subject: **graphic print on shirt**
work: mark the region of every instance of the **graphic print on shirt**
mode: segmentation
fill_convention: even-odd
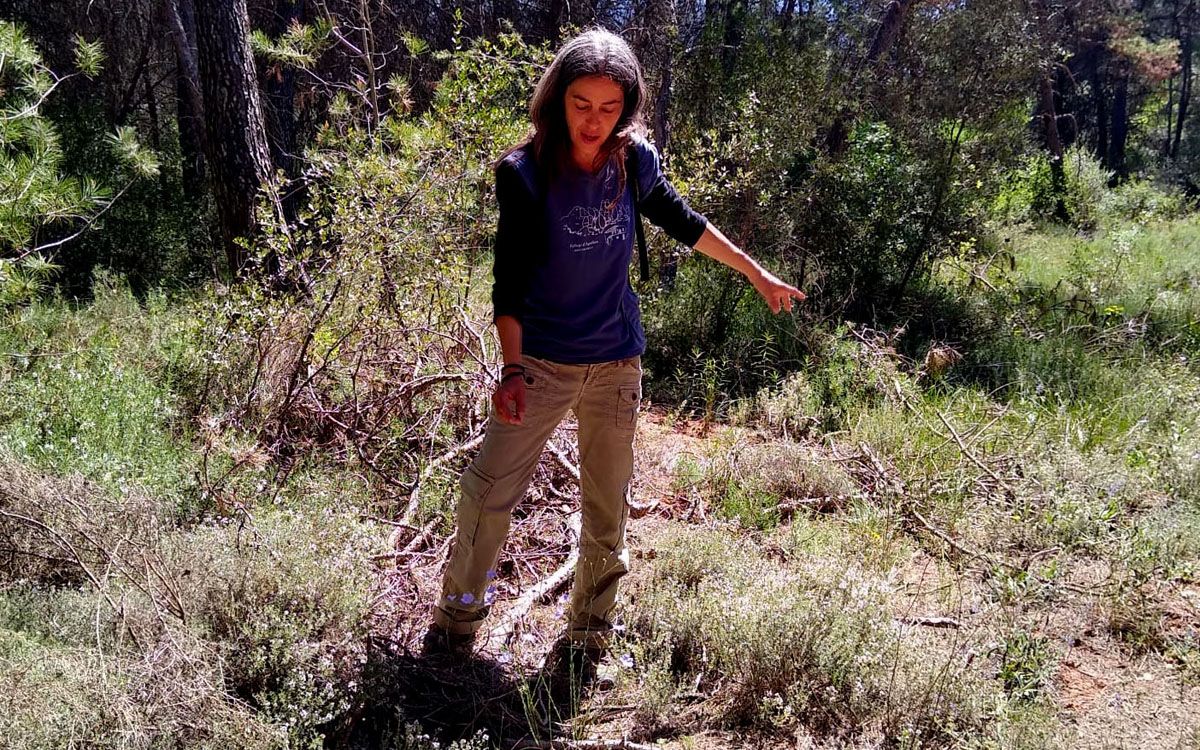
[[[567,234],[571,235],[570,247],[573,252],[583,252],[617,240],[623,240],[626,235],[629,216],[628,208],[623,202],[613,210],[608,210],[604,207],[594,207],[578,205],[571,209],[563,218],[563,228]]]

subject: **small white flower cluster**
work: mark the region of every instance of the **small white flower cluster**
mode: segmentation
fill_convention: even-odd
[[[418,723],[410,722],[405,725],[405,732],[404,747],[414,750],[441,750],[442,746],[440,742],[424,731]],[[489,736],[486,730],[479,730],[471,738],[454,741],[445,750],[485,750],[490,747],[489,742]]]

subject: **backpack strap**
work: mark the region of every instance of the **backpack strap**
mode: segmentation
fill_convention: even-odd
[[[639,262],[640,278],[643,283],[649,279],[649,260],[639,206],[640,200],[640,189],[637,166],[638,162],[637,147],[631,144],[627,151],[626,172],[626,178],[632,189],[632,202],[635,230],[639,253]]]

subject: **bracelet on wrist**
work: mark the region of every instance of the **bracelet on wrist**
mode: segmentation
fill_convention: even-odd
[[[502,384],[508,380],[514,377],[519,377],[524,378],[525,374],[524,370],[523,370],[509,372],[501,377],[500,382]]]

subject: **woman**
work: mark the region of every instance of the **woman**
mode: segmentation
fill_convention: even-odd
[[[494,266],[493,306],[504,362],[492,400],[493,409],[481,451],[462,476],[455,541],[425,648],[464,651],[487,614],[495,591],[495,567],[516,504],[522,499],[547,439],[569,410],[577,413],[581,482],[582,534],[570,604],[566,644],[595,654],[608,644],[619,579],[628,571],[628,555],[624,547],[636,420],[641,397],[641,355],[646,345],[636,298],[628,279],[634,234],[633,187],[637,188],[639,211],[675,239],[743,273],[776,314],[805,295],[764,270],[682,200],[662,175],[657,150],[644,138],[643,106],[646,96],[641,67],[626,42],[604,30],[590,30],[566,42],[542,76],[529,107],[535,134],[525,143],[508,151],[496,164],[496,187],[499,210]]]

